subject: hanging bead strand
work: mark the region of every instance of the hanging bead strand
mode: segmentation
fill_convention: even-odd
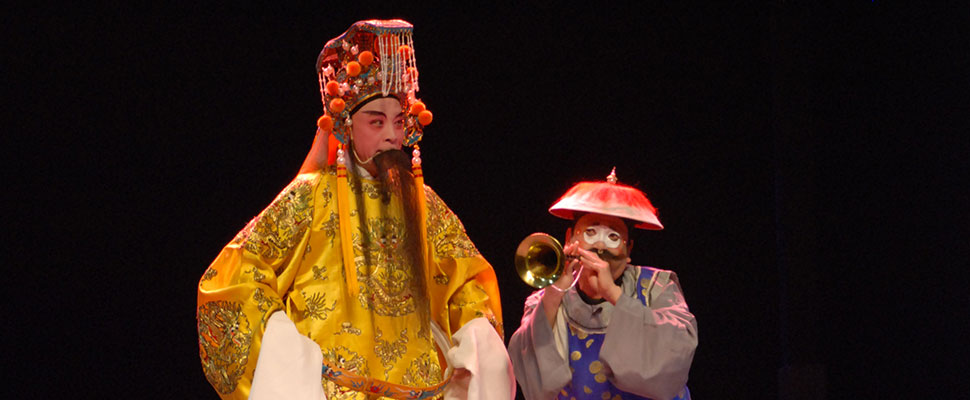
[[[417,144],[416,143],[413,147],[412,156],[412,167],[420,167],[422,161],[420,157],[421,153]]]

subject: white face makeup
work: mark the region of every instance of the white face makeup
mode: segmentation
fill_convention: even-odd
[[[622,243],[622,235],[618,232],[604,225],[592,225],[586,227],[582,235],[583,239],[588,245],[593,245],[598,242],[602,241],[607,248],[612,249],[618,248]]]

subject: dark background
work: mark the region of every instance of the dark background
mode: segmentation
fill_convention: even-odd
[[[700,341],[688,383],[695,399],[784,398],[957,398],[967,396],[968,266],[967,166],[970,95],[970,7],[849,0],[832,4],[780,0],[723,5],[695,2],[657,2],[534,6],[510,1],[477,8],[372,2],[248,8],[226,2],[202,6],[18,7],[4,16],[3,107],[10,120],[4,128],[4,288],[7,385],[15,397],[217,398],[205,379],[198,359],[195,315],[197,282],[217,252],[295,176],[311,143],[321,106],[313,64],[324,43],[361,18],[403,18],[413,23],[422,99],[436,115],[421,144],[427,181],[463,220],[470,237],[499,273],[507,337],[517,328],[527,288],[510,266],[515,246],[531,231],[562,235],[567,225],[545,210],[576,181],[603,179],[615,165],[620,181],[643,189],[659,209],[665,231],[635,233],[634,262],[677,270],[689,304],[698,319]]]

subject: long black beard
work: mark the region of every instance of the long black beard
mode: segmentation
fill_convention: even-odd
[[[386,203],[393,194],[405,200],[414,200],[413,192],[414,186],[414,178],[411,172],[409,157],[402,150],[389,150],[378,154],[372,159],[377,169],[377,179],[380,183],[382,201]],[[405,212],[409,213],[408,204],[405,203]],[[416,215],[409,215],[409,217],[416,217]],[[413,208],[416,210],[416,203]]]
[[[417,195],[415,179],[411,171],[410,158],[406,153],[400,150],[390,150],[379,153],[372,160],[377,170],[378,192],[384,205],[388,205],[393,197],[397,197],[401,199],[405,232],[402,248],[407,265],[410,265],[410,275],[414,278],[411,285],[415,300],[415,306],[422,323],[430,322],[430,311],[427,296],[427,284],[425,280],[424,263],[420,246],[421,242],[419,223],[421,217]],[[362,198],[358,198],[358,207],[363,227],[366,220],[365,209]],[[354,184],[361,184],[357,176]],[[372,260],[366,260],[369,264]]]

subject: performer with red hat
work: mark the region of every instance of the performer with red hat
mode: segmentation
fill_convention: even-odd
[[[563,252],[569,259],[561,276],[552,284],[534,293],[527,299],[521,324],[510,340],[509,349],[516,377],[527,399],[690,399],[686,384],[697,341],[696,320],[687,307],[676,274],[672,271],[631,265],[629,256],[633,243],[628,234],[633,227],[652,230],[663,229],[655,209],[645,195],[635,188],[617,183],[615,169],[604,182],[582,182],[574,186],[549,209],[553,215],[575,221],[573,227],[567,231]]]
[[[323,108],[313,146],[298,177],[232,240],[206,270],[199,283],[197,316],[199,350],[205,376],[221,397],[236,399],[426,399],[511,399],[516,389],[503,339],[501,306],[494,271],[467,236],[460,220],[424,182],[418,145],[433,115],[416,96],[419,86],[411,24],[401,20],[360,20],[325,46],[316,63]],[[402,146],[413,147],[410,156],[401,150]]]

